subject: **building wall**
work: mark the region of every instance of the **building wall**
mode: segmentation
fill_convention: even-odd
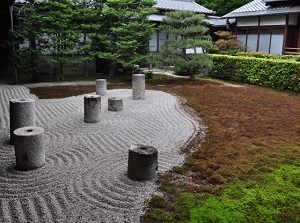
[[[172,35],[168,35],[162,31],[155,31],[152,35],[151,40],[149,42],[149,48],[150,52],[157,52],[161,51],[161,48],[163,44],[164,44],[166,40],[172,39],[176,39],[176,36]]]
[[[248,17],[246,18],[238,18],[237,21],[237,27],[243,27],[254,26],[258,26],[258,23],[259,17]]]
[[[150,52],[160,52],[161,50],[162,45],[164,44],[166,40],[174,40],[178,37],[175,35],[168,35],[166,34],[162,31],[155,31],[155,32],[152,36],[150,41],[149,42],[149,48]],[[186,53],[189,54],[199,54],[204,52],[202,48],[200,47],[198,47],[194,49],[186,49]]]
[[[264,52],[272,54],[283,54],[284,52],[285,46],[294,46],[297,42],[296,31],[298,23],[298,14],[292,15],[278,15],[254,17],[237,18],[237,25],[236,30],[239,41],[240,40],[241,44],[245,46],[245,52]]]
[[[260,19],[260,24],[258,25],[263,26],[284,26],[286,23],[286,15],[273,15],[271,16],[261,16]]]
[[[298,24],[298,19],[299,15],[297,14],[290,14],[289,17],[288,25],[290,25],[297,26]]]

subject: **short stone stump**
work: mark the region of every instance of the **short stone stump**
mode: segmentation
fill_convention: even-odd
[[[96,82],[96,94],[102,96],[106,96],[107,94],[107,83],[106,79],[97,79]]]
[[[25,171],[35,169],[42,167],[45,163],[45,159],[44,136],[44,129],[40,127],[32,126],[19,128],[14,131],[14,143],[16,162],[16,169],[18,170]]]
[[[123,110],[123,99],[118,97],[110,97],[112,98],[108,98],[108,110],[111,111],[119,111]]]
[[[151,180],[155,178],[157,174],[158,166],[158,153],[157,149],[151,146],[141,145],[134,145],[129,149],[128,166],[128,177],[131,179],[139,181]]]
[[[35,100],[30,98],[17,98],[19,99],[14,99],[10,100],[10,144],[14,144],[14,131],[19,128],[29,126],[35,126]]]
[[[95,95],[89,94],[91,95],[85,95],[84,98],[84,122],[89,123],[96,123],[100,121],[101,113],[101,98],[99,95]]]

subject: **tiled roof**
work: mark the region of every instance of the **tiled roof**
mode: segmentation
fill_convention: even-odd
[[[186,10],[193,11],[205,14],[214,14],[215,12],[200,5],[194,2],[194,0],[156,0],[156,4],[153,7],[157,9],[164,10]]]
[[[224,17],[228,17],[228,15],[234,14],[245,13],[261,11],[267,10],[268,8],[265,4],[263,0],[255,0],[251,2],[225,15],[224,16]]]
[[[267,15],[284,14],[300,12],[300,7],[298,6],[294,6],[290,4],[279,6],[275,6],[265,5],[266,1],[264,0],[255,0],[223,16],[224,18],[245,17],[252,16]]]

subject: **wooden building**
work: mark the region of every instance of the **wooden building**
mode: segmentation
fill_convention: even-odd
[[[227,23],[231,26],[241,42],[245,47],[245,52],[264,52],[272,54],[300,54],[300,32],[299,28],[300,20],[299,13],[300,15],[300,1],[286,0],[255,0],[223,16],[223,18],[227,18]]]
[[[207,20],[210,24],[210,32],[213,36],[213,32],[214,32],[220,29],[225,29],[226,25],[226,20],[216,16],[212,16],[216,13],[214,11],[206,8],[198,4],[193,0],[157,0],[155,5],[153,7],[157,9],[156,13],[150,16],[149,19],[159,25],[165,16],[165,13],[169,11],[182,10],[193,11],[197,13],[204,14]],[[149,44],[151,52],[159,52],[163,44],[167,39],[176,38],[175,36],[170,36],[163,32],[165,31],[156,30],[153,34]]]

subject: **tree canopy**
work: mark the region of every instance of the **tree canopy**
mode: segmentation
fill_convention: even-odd
[[[217,15],[222,16],[252,1],[253,0],[195,0],[197,3],[212,10],[216,11]]]
[[[59,1],[51,0],[40,0],[37,5],[35,0],[28,0],[23,7],[17,17],[20,25],[13,31],[11,31],[10,47],[17,46],[17,50],[13,50],[12,57],[14,65],[23,73],[31,74],[36,81],[39,77],[40,69],[40,64],[39,59],[52,55],[51,59],[46,61],[52,65],[51,66],[58,79],[63,78],[64,70],[82,63],[97,58],[107,59],[111,63],[113,68],[117,63],[125,68],[139,62],[146,55],[148,48],[148,42],[153,31],[153,25],[147,18],[155,10],[151,7],[155,2],[151,0],[63,0]],[[85,75],[87,78],[87,70],[85,65]],[[113,75],[115,69],[112,69],[111,75]]]
[[[106,34],[106,39],[97,40],[97,38],[92,38],[98,47],[99,47],[96,54],[97,58],[108,59],[111,63],[110,77],[114,75],[116,64],[120,64],[125,69],[129,66],[139,62],[143,58],[146,53],[146,49],[148,49],[148,43],[153,32],[153,23],[151,23],[147,17],[156,10],[150,7],[156,3],[152,0],[145,0],[141,1],[135,0],[106,0],[105,6],[102,11],[102,33]]]
[[[209,28],[204,16],[191,11],[172,11],[166,13],[166,17],[162,22],[160,29],[161,32],[165,32],[169,37],[162,46],[162,50],[157,54],[151,54],[149,57],[149,62],[152,62],[154,65],[163,67],[168,66],[174,66],[175,72],[177,68],[178,73],[187,73],[191,79],[195,79],[195,73],[202,73],[211,67],[211,61],[205,52],[206,52],[214,47],[210,36],[208,32]]]

